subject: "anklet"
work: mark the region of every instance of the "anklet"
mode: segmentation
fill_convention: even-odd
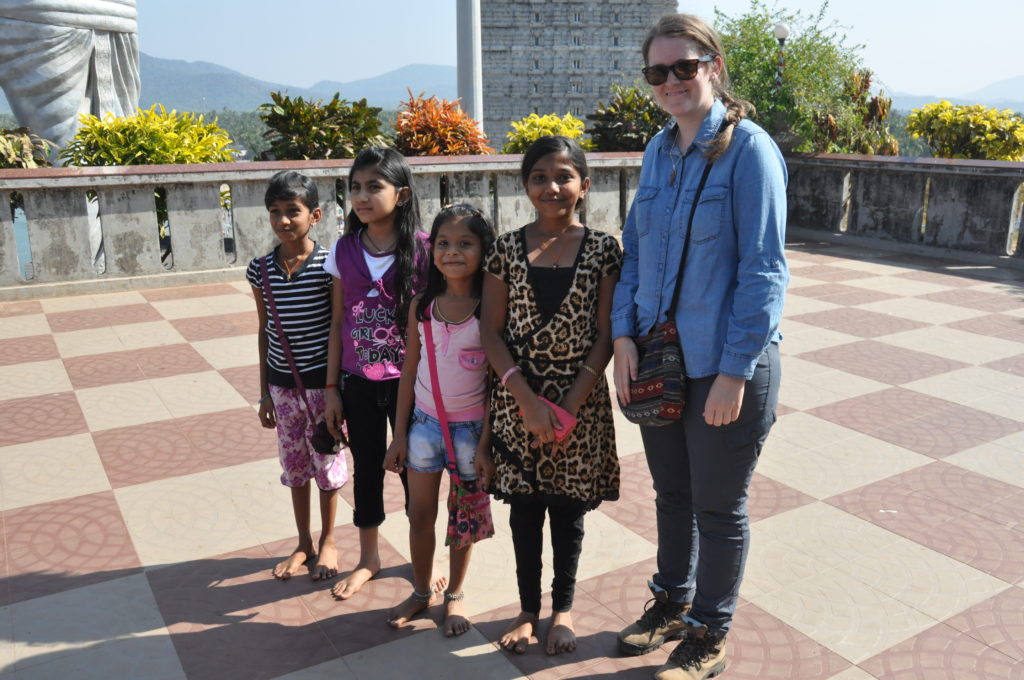
[[[423,594],[419,593],[414,590],[413,595],[414,598],[421,602],[428,602],[431,600],[433,593],[429,591]]]
[[[461,602],[464,598],[464,591],[457,593],[452,593],[448,591],[444,591],[444,596],[445,602]]]

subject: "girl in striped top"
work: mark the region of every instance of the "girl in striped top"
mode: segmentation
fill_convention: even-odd
[[[275,566],[273,575],[286,580],[311,563],[310,574],[314,580],[334,578],[338,572],[338,558],[333,534],[339,489],[349,478],[344,455],[318,453],[311,444],[315,423],[324,418],[328,339],[331,322],[331,276],[323,269],[328,251],[310,239],[309,231],[322,217],[316,185],[307,177],[294,171],[281,171],[272,177],[265,195],[271,226],[280,243],[269,254],[252,259],[245,274],[253,289],[259,320],[259,341],[261,395],[259,417],[264,428],[277,428],[282,484],[291,488],[293,511],[299,532],[298,545],[290,556]],[[322,529],[318,549],[314,548],[310,527],[310,483],[313,478],[319,488]],[[297,369],[308,409],[298,397],[298,390],[281,341],[285,337]],[[274,321],[264,289],[263,271],[267,271],[270,286],[280,319],[280,329]]]

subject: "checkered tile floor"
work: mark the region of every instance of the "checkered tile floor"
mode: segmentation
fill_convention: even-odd
[[[518,607],[505,508],[495,508],[499,536],[477,546],[466,591],[475,628],[459,639],[447,640],[438,632],[439,612],[397,633],[384,624],[385,611],[410,591],[406,528],[397,481],[388,486],[389,518],[382,530],[385,570],[349,603],[334,603],[327,584],[274,581],[269,568],[292,547],[293,528],[287,491],[279,485],[274,436],[257,423],[256,316],[245,282],[0,304],[0,570],[0,675],[21,678],[490,678],[647,678],[666,656],[662,650],[642,658],[622,658],[615,652],[614,633],[641,612],[655,549],[652,491],[636,428],[618,419],[623,475],[622,499],[589,515],[575,613],[581,643],[575,653],[549,659],[535,645],[521,658],[499,651],[493,643]],[[782,416],[762,457],[752,488],[753,546],[733,631],[728,678],[821,680],[1024,678],[1024,272],[819,243],[792,243],[789,251],[793,275],[786,311]],[[346,567],[352,567],[358,547],[346,490],[338,539]]]

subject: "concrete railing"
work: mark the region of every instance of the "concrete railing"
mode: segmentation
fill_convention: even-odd
[[[263,200],[267,180],[275,171],[288,168],[302,171],[317,182],[325,219],[315,228],[314,239],[327,244],[334,238],[338,221],[330,217],[344,214],[350,160],[333,161],[236,163],[203,165],[0,170],[0,299],[16,297],[11,288],[37,288],[58,284],[143,277],[136,285],[173,285],[212,278],[186,275],[244,268],[252,257],[267,252],[275,244]],[[480,207],[502,232],[529,222],[534,214],[519,177],[520,155],[410,159],[425,228],[444,202],[465,201]],[[591,188],[583,215],[588,225],[610,231],[619,231],[636,185],[641,157],[633,153],[590,154]],[[155,194],[158,190],[165,198],[171,256],[162,258],[168,242],[160,243]],[[17,230],[9,208],[16,191],[23,205]],[[97,262],[98,232],[102,234],[103,258]]]
[[[338,222],[329,217],[344,214],[350,160],[332,161],[239,163],[210,165],[0,170],[0,300],[90,291],[109,287],[154,287],[235,278],[252,257],[268,251],[275,242],[262,200],[267,180],[276,170],[291,168],[305,172],[318,182],[324,218],[314,237],[325,244],[332,239]],[[1024,163],[798,154],[787,158],[790,173],[789,218],[790,226],[996,255],[1024,256],[1020,230],[1024,200]],[[410,158],[425,227],[444,202],[466,201],[479,206],[503,232],[527,223],[534,215],[519,178],[520,156]],[[636,188],[641,156],[636,153],[589,153],[592,186],[582,216],[587,225],[615,233],[620,229]],[[159,240],[155,193],[164,196],[172,256],[162,258],[169,243]],[[24,209],[17,229],[9,208],[16,193]],[[100,265],[95,256],[101,233],[104,256]],[[229,189],[229,214],[222,192]]]

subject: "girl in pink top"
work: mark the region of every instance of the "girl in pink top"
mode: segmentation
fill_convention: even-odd
[[[332,289],[332,317],[328,345],[325,418],[335,437],[345,420],[354,463],[354,524],[359,529],[360,555],[357,567],[331,590],[338,600],[351,597],[382,568],[378,548],[378,529],[385,519],[382,463],[386,452],[388,423],[394,434],[397,423],[404,423],[409,418],[410,406],[396,410],[398,382],[405,354],[402,325],[412,296],[422,288],[428,256],[425,235],[420,229],[418,206],[410,167],[402,155],[390,148],[370,147],[357,154],[349,175],[349,198],[352,208],[346,219],[345,235],[333,244],[324,267],[334,278]]]
[[[488,367],[480,340],[479,309],[483,275],[481,261],[496,237],[491,227],[478,211],[463,203],[443,209],[434,220],[431,235],[432,258],[426,290],[414,299],[410,310],[405,362],[398,388],[398,412],[403,413],[416,405],[408,428],[400,421],[384,461],[384,469],[397,473],[408,469],[410,545],[414,577],[414,592],[389,612],[389,622],[399,628],[438,599],[430,584],[435,544],[435,523],[440,481],[445,466],[446,448],[433,397],[427,356],[422,351],[432,351],[436,358],[439,386],[454,448],[459,475],[463,480],[478,479],[483,490],[488,488],[494,469],[489,450],[489,419],[485,418]],[[462,589],[471,551],[471,546],[450,549],[450,573],[445,594],[445,636],[463,635],[470,627],[463,601]],[[434,347],[422,347],[423,325],[430,322]]]

